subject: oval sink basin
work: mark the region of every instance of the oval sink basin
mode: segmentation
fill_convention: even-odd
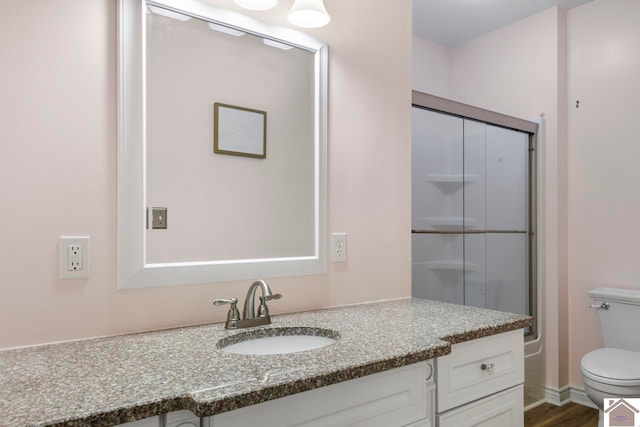
[[[248,355],[262,355],[285,354],[313,350],[325,347],[336,342],[339,336],[336,332],[329,330],[317,328],[268,328],[239,334],[219,340],[216,346],[224,352],[228,353]]]

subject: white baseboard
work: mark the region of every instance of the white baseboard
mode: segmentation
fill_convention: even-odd
[[[596,409],[598,409],[597,405],[591,401],[584,390],[576,387],[571,387],[570,396],[571,394],[571,401],[578,404]]]
[[[547,401],[546,399],[543,399],[536,402],[530,404],[524,407],[524,412],[526,412],[528,411],[544,404],[548,402]]]
[[[559,389],[554,387],[547,386],[545,389],[545,394],[547,402],[557,406],[563,406],[571,402],[571,389],[569,386],[565,386]]]
[[[591,401],[583,389],[575,387],[565,386],[559,389],[547,386],[545,389],[545,394],[547,402],[557,406],[563,406],[571,402],[596,409],[598,409],[596,405]]]

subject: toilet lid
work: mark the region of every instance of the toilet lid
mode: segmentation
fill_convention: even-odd
[[[597,381],[599,377],[603,379],[618,380],[624,381],[628,385],[640,385],[640,352],[611,348],[602,348],[586,354],[582,359],[581,366],[583,372]]]

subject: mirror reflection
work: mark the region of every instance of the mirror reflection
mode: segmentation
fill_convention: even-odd
[[[132,288],[326,273],[326,168],[327,44],[293,29],[267,24],[244,14],[230,11],[200,0],[120,0],[119,24],[118,255],[118,287]]]
[[[148,263],[156,263],[312,256],[315,250],[314,145],[314,53],[310,51],[184,15],[169,16],[161,9],[154,8],[146,12],[146,147],[147,207],[166,207],[166,228],[154,228],[151,220],[146,236]],[[227,150],[213,150],[216,137],[219,142]],[[223,108],[215,109],[213,104],[222,104]],[[255,156],[264,149],[263,156]]]

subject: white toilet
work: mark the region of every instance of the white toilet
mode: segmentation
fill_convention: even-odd
[[[586,392],[589,397],[600,409],[599,426],[604,426],[604,398],[640,398],[640,290],[609,288],[599,288],[587,292],[594,301],[592,307],[597,309],[599,315],[604,347],[590,352],[581,359],[581,368]]]

